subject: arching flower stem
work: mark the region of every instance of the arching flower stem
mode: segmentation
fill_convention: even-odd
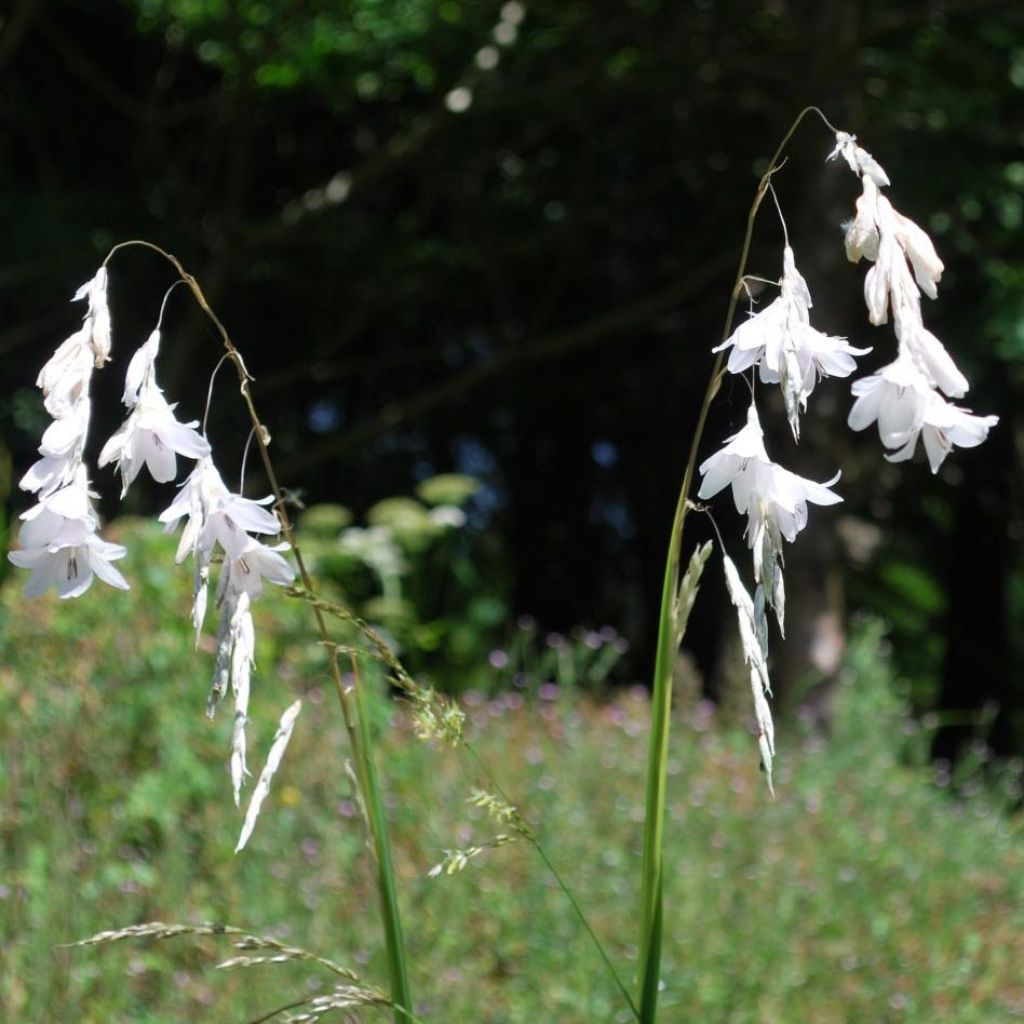
[[[379,904],[384,932],[392,999],[396,1021],[407,1020],[412,1008],[404,944],[385,809],[373,758],[372,739],[364,703],[360,698],[360,669],[357,655],[349,650],[352,683],[346,684],[338,659],[338,649],[331,641],[324,614],[317,604],[310,602],[319,633],[327,653],[330,671],[352,750],[356,776],[364,803],[376,865]],[[254,379],[225,327],[210,305],[200,285],[175,256],[151,242],[135,239],[116,244],[108,253],[103,263],[104,269],[118,250],[134,246],[150,249],[165,259],[173,266],[219,334],[227,357],[234,365],[238,376],[241,394],[249,414],[263,467],[274,497],[274,508],[280,518],[283,536],[291,546],[304,588],[311,593],[316,589],[295,536],[288,512],[285,495],[278,481],[268,449],[270,434],[258,415],[251,390]]]

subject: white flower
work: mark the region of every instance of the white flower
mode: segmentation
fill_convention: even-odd
[[[256,501],[228,491],[209,456],[202,458],[180,489],[173,502],[158,518],[166,524],[166,532],[172,532],[182,517],[187,515],[189,519],[183,532],[176,559],[179,563],[195,547],[211,554],[217,541],[231,559],[239,557],[246,548],[249,540],[245,531],[273,536],[281,532],[281,525],[275,514],[262,507],[274,501],[270,495]]]
[[[844,158],[852,171],[860,177],[867,176],[875,184],[881,187],[889,186],[890,182],[885,172],[873,157],[865,150],[856,144],[856,136],[837,130],[835,137],[836,143],[835,147],[827,159],[831,160],[840,154]]]
[[[39,449],[42,458],[32,465],[19,482],[20,489],[38,492],[41,500],[74,481],[81,466],[82,454],[89,425],[90,407],[87,399],[77,403],[60,418],[54,420],[44,432]]]
[[[804,409],[818,379],[824,376],[848,376],[857,366],[852,356],[864,354],[871,350],[853,348],[843,338],[830,337],[809,325],[809,309],[812,304],[806,282],[797,270],[792,249],[787,245],[784,250],[784,268],[780,296],[760,312],[741,324],[727,340],[713,350],[717,352],[732,347],[727,367],[731,373],[740,373],[754,365],[759,365],[761,382],[781,384],[790,424],[795,438],[799,439],[799,411]]]
[[[290,550],[290,544],[283,543],[270,547],[263,545],[249,537],[248,541],[240,556],[229,559],[228,566],[227,591],[248,594],[250,600],[256,599],[262,592],[264,578],[275,584],[284,585],[293,582],[296,573],[279,552]]]
[[[43,499],[20,516],[23,524],[19,533],[19,543],[25,548],[50,547],[65,537],[71,538],[69,542],[74,543],[82,531],[93,532],[99,524],[92,506],[84,466],[79,466],[75,478],[71,483]]]
[[[875,264],[866,274],[864,287],[865,301],[868,308],[870,322],[877,326],[888,322],[888,310],[890,306],[897,326],[912,322],[921,322],[920,293],[911,275],[904,252],[893,230],[887,230],[884,221],[880,223],[878,252]],[[878,208],[885,209],[891,222],[892,207],[884,197],[879,197]]]
[[[807,522],[807,501],[822,505],[830,505],[843,500],[828,489],[839,479],[839,474],[825,484],[819,484],[801,477],[770,461],[763,443],[763,434],[753,402],[748,411],[748,422],[721,450],[704,461],[699,470],[704,479],[698,494],[701,499],[711,498],[726,486],[730,485],[738,513],[749,513],[752,502],[766,502],[776,508],[775,516],[782,535],[791,542]]]
[[[106,443],[98,460],[99,467],[115,461],[122,477],[122,498],[144,464],[157,482],[173,481],[177,473],[176,453],[195,459],[199,459],[210,454],[210,444],[194,429],[198,424],[198,420],[183,424],[174,417],[174,405],[169,405],[157,388],[151,387],[140,393],[137,404],[127,420]]]
[[[215,540],[219,543],[230,559],[240,558],[249,549],[251,540],[246,531],[266,535],[275,535],[281,532],[281,524],[275,515],[261,506],[273,502],[272,495],[258,500],[245,498],[238,494],[227,493],[217,501],[209,511],[199,538],[199,545],[211,551]]]
[[[901,353],[897,360],[871,375],[854,382],[851,389],[856,399],[848,418],[848,426],[855,431],[861,431],[877,420],[880,439],[887,448],[898,448],[906,444],[911,435],[915,437],[923,425],[925,409],[931,389],[922,372],[905,353]]]
[[[984,441],[990,429],[998,423],[997,416],[978,416],[950,404],[931,388],[928,378],[905,351],[895,361],[873,375],[855,382],[852,389],[856,399],[848,420],[851,429],[862,430],[877,420],[880,437],[885,447],[898,450],[886,456],[890,461],[901,461],[911,458],[916,448],[918,437],[922,435],[932,472],[936,473],[953,446],[972,447]]]
[[[914,222],[893,208],[896,238],[913,268],[915,278],[922,291],[933,299],[937,297],[937,284],[943,273],[944,265],[939,257],[929,236]]]
[[[88,297],[88,309],[85,322],[94,359],[94,365],[99,368],[110,359],[111,339],[111,324],[107,298],[107,272],[105,266],[101,266],[91,280],[80,287],[75,294],[72,301],[77,301]]]
[[[784,594],[781,571],[782,538],[792,543],[807,523],[807,502],[829,506],[843,500],[829,489],[839,478],[839,474],[823,485],[806,479],[771,462],[764,447],[763,434],[753,402],[749,408],[747,425],[729,440],[722,450],[705,460],[699,470],[704,479],[697,496],[709,499],[730,484],[737,511],[748,516],[746,532],[748,544],[753,550],[756,580],[765,584],[766,599],[775,609],[782,628]]]
[[[59,418],[68,414],[87,394],[89,381],[92,373],[94,356],[90,343],[90,327],[86,324],[66,339],[57,349],[37,375],[36,385],[43,391],[45,408],[52,417]]]
[[[26,597],[37,597],[51,587],[56,587],[62,599],[77,597],[85,592],[91,585],[94,574],[107,583],[120,589],[128,589],[128,584],[122,575],[110,563],[125,556],[126,550],[123,546],[102,541],[83,520],[66,520],[58,533],[46,547],[28,547],[9,553],[8,558],[14,565],[32,570],[32,574],[24,589]]]
[[[931,392],[925,412],[925,420],[922,430],[922,436],[932,472],[937,473],[945,457],[955,447],[973,447],[982,443],[987,437],[989,430],[998,424],[999,418],[994,415],[980,416],[952,405],[943,399],[936,393]],[[911,457],[915,447],[912,439],[902,450],[889,457],[892,461]]]
[[[755,599],[751,598],[742,583],[733,561],[723,554],[723,561],[728,592],[737,611],[740,634],[745,660],[749,668],[751,687],[758,733],[758,743],[770,793],[774,796],[772,782],[772,764],[775,751],[773,722],[766,695],[771,694],[767,663],[767,627],[764,608],[764,593],[761,587],[757,588]]]
[[[845,236],[844,240],[847,258],[851,263],[857,263],[862,257],[872,261],[877,259],[879,240],[877,206],[879,195],[877,184],[869,177],[865,176],[862,180],[863,184],[863,193],[856,201],[856,217],[845,225]]]
[[[969,389],[969,383],[938,338],[924,327],[923,322],[910,322],[896,329],[901,345],[928,378],[931,384],[939,388],[950,397],[963,397]]]
[[[155,387],[153,376],[156,357],[159,351],[161,333],[159,329],[155,329],[144,344],[138,348],[133,355],[126,372],[125,389],[122,398],[122,403],[131,409],[138,404],[140,391],[147,383]]]

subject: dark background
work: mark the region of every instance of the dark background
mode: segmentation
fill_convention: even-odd
[[[471,510],[471,528],[492,539],[483,568],[511,614],[529,611],[546,631],[612,622],[633,644],[622,678],[649,675],[667,534],[693,426],[725,312],[749,204],[766,160],[801,107],[812,102],[861,140],[890,173],[892,202],[931,232],[946,266],[938,301],[926,304],[926,320],[971,378],[970,407],[1001,418],[985,446],[953,454],[936,478],[924,463],[887,465],[876,431],[848,432],[848,381],[819,384],[798,450],[777,411],[768,418],[770,451],[793,470],[822,481],[842,467],[841,507],[818,511],[786,558],[792,638],[776,655],[779,686],[801,700],[832,673],[850,616],[864,608],[891,621],[894,653],[918,708],[942,711],[939,754],[980,730],[1004,754],[1024,738],[1019,400],[1024,386],[1024,8],[1018,3],[544,2],[153,0],[113,3],[24,0],[7,5],[0,33],[0,203],[5,243],[0,254],[0,424],[7,514],[28,503],[12,486],[31,460],[44,418],[33,378],[47,355],[78,321],[67,300],[117,240],[147,238],[174,252],[195,275],[246,356],[281,476],[306,502],[341,501],[357,513],[437,472],[466,471],[486,482]],[[821,329],[873,347],[862,373],[892,360],[891,329],[869,327],[861,295],[864,268],[846,264],[839,225],[851,216],[858,183],[842,163],[824,163],[833,141],[821,123],[808,118],[775,182]],[[137,249],[115,257],[110,274],[116,362],[97,378],[96,439],[118,425],[120,379],[129,354],[153,327],[170,268]],[[199,417],[219,343],[179,289],[169,302],[160,381],[185,418]],[[718,695],[720,650],[734,629],[716,572],[711,573],[688,636],[709,694]],[[229,480],[248,428],[227,373],[219,379],[209,430]],[[711,415],[703,456],[743,424],[747,387],[727,380]],[[767,207],[755,234],[749,270],[773,279],[781,272],[781,228]],[[740,520],[725,499],[716,513],[735,560],[745,559]],[[128,498],[127,511],[154,512],[166,498],[142,485]],[[106,471],[95,475],[109,515],[117,491]],[[709,528],[691,516],[686,548]]]

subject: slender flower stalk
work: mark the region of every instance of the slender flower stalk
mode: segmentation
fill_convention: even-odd
[[[359,694],[359,674],[357,659],[350,653],[352,669],[351,682],[345,682],[338,659],[338,648],[331,640],[322,608],[315,600],[310,602],[321,640],[327,652],[330,672],[353,753],[356,777],[366,809],[371,840],[376,860],[380,908],[384,931],[392,1000],[396,1021],[407,1021],[413,1009],[384,805],[373,760],[372,737]],[[264,471],[274,497],[273,507],[280,521],[281,534],[292,550],[304,590],[313,594],[315,586],[295,537],[287,511],[285,495],[279,483],[269,452],[270,435],[255,407],[251,386],[254,379],[225,327],[209,304],[198,282],[185,269],[178,259],[158,246],[143,240],[132,240],[115,245],[106,256],[104,268],[119,250],[132,246],[147,248],[161,256],[172,265],[218,333],[225,349],[225,356],[235,366],[242,396],[249,414]]]
[[[673,666],[684,633],[680,627],[680,567],[683,531],[696,469],[698,453],[710,407],[724,376],[725,353],[722,349],[717,355],[698,415],[672,525],[664,577],[652,693],[652,717],[648,760],[640,916],[639,958],[640,1024],[654,1024],[657,1007],[663,922],[663,848],[672,691]],[[730,337],[735,313],[743,288],[755,220],[789,140],[807,115],[814,112],[828,124],[818,107],[806,107],[797,116],[778,147],[758,185],[747,219],[746,230],[722,336],[723,344]]]

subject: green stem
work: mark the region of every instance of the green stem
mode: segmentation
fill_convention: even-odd
[[[700,445],[711,405],[723,378],[724,351],[716,358],[701,406],[674,515],[664,576],[652,692],[651,727],[648,762],[641,892],[639,958],[639,1024],[655,1024],[662,943],[663,909],[663,850],[672,696],[673,667],[682,636],[677,619],[680,556],[684,524]],[[740,298],[756,217],[786,145],[806,115],[814,111],[828,124],[818,107],[808,106],[799,113],[776,150],[758,186],[748,214],[745,235],[722,335],[723,341],[730,335],[734,316]]]
[[[385,936],[391,993],[396,1022],[409,1021],[412,1011],[396,889],[385,815],[373,759],[372,737],[361,710],[358,685],[358,667],[354,653],[349,652],[353,675],[357,682],[353,688],[345,684],[338,660],[338,649],[331,641],[323,610],[315,600],[311,605],[321,640],[328,654],[330,672],[352,750],[376,857],[380,911]],[[283,535],[291,546],[303,585],[312,595],[315,589],[288,515],[286,498],[275,473],[268,449],[270,437],[255,408],[250,386],[253,378],[224,326],[209,304],[199,284],[176,257],[153,243],[143,240],[131,240],[114,245],[104,261],[104,267],[121,248],[140,246],[155,252],[171,263],[219,334],[226,352],[236,369],[243,399],[249,413],[265,473],[275,499],[274,505],[281,522]]]
[[[609,973],[629,1007],[634,1016],[639,1019],[639,1013],[635,1003],[604,947],[583,911],[571,888],[557,869],[536,835],[524,824],[515,830],[531,844],[555,880],[590,939]],[[488,780],[490,784],[505,803],[512,807],[511,800],[488,766],[469,742],[465,740],[462,745]]]
[[[400,1009],[411,1013],[413,1008],[408,981],[408,975],[402,929],[389,836],[386,826],[386,814],[372,752],[372,739],[365,701],[365,690],[357,683],[353,690],[361,744],[357,770],[363,792],[377,867],[378,896],[382,912],[388,968],[392,984],[391,1000],[396,1006],[395,1021],[407,1019]],[[352,655],[353,670],[358,672],[358,659]]]

